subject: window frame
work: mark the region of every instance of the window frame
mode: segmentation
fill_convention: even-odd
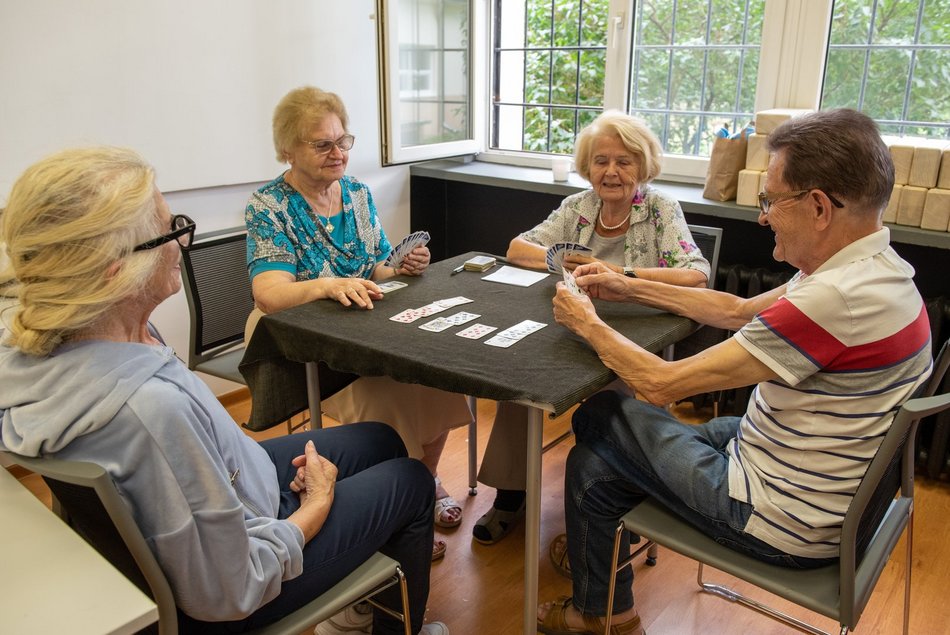
[[[475,154],[484,148],[482,135],[484,114],[485,63],[481,56],[481,50],[486,40],[486,17],[481,9],[485,4],[480,0],[469,0],[469,67],[468,88],[470,125],[468,138],[461,140],[403,147],[401,125],[398,114],[400,110],[400,84],[399,11],[400,2],[412,2],[416,0],[376,0],[377,58],[380,141],[380,158],[382,167],[432,159]]]

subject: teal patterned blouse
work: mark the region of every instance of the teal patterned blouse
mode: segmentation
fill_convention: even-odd
[[[249,274],[252,279],[261,272],[276,270],[292,273],[298,282],[323,277],[359,277],[369,279],[377,265],[389,255],[391,246],[382,228],[369,187],[352,177],[346,175],[340,179],[343,212],[331,218],[335,228],[332,233],[327,230],[324,220],[311,208],[302,195],[287,183],[281,175],[252,194],[245,209],[245,221],[248,229],[247,260]]]

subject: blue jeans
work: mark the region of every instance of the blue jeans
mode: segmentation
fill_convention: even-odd
[[[595,394],[575,412],[572,422],[577,441],[567,460],[565,482],[565,513],[568,541],[568,554],[573,576],[573,603],[583,614],[605,616],[609,578],[616,565],[611,563],[613,541],[619,518],[649,495],[723,545],[764,561],[795,568],[822,566],[832,560],[803,558],[789,555],[743,532],[752,511],[752,506],[729,497],[727,444],[737,433],[739,417],[719,417],[699,426],[681,423],[667,411],[618,392],[608,391]],[[614,613],[633,608],[633,568],[628,566],[618,573]],[[618,559],[625,559],[630,553],[630,533],[624,532]]]
[[[301,576],[283,582],[280,594],[245,619],[233,622],[203,623],[181,615],[181,632],[210,633],[236,633],[275,622],[329,589],[378,550],[399,562],[407,580],[412,629],[415,634],[421,629],[428,597],[433,529],[434,480],[422,462],[407,457],[404,445],[393,428],[380,423],[356,423],[343,426],[287,435],[261,442],[276,468],[281,497],[279,517],[286,518],[299,507],[299,496],[288,488],[297,470],[290,464],[293,458],[304,453],[304,445],[312,438],[319,453],[337,466],[338,474],[331,512],[318,534],[304,546]],[[394,635],[403,631],[400,621],[375,610],[373,633]],[[382,603],[400,612],[402,608],[400,591],[397,584],[376,596]]]

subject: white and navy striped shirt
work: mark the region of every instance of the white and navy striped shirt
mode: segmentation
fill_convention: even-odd
[[[889,247],[889,231],[885,228],[842,249],[808,277],[800,272],[788,284],[785,296],[759,314],[735,335],[736,342],[780,376],[779,380],[759,384],[754,391],[736,437],[730,445],[730,496],[753,504],[754,511],[744,531],[786,552],[805,557],[837,557],[841,525],[852,497],[898,408],[929,375],[931,364],[930,328],[924,304],[913,282],[914,269]]]

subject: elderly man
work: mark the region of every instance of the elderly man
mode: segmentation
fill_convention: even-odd
[[[593,298],[641,303],[683,315],[701,323],[737,331],[732,338],[690,358],[667,363],[616,333],[599,318],[589,298],[572,294],[561,283],[553,304],[556,320],[586,340],[612,370],[650,404],[612,391],[593,396],[572,418],[577,442],[567,461],[565,493],[567,552],[572,569],[573,596],[539,607],[540,632],[592,633],[604,627],[613,535],[621,514],[650,495],[717,540],[753,557],[791,567],[817,567],[837,557],[841,522],[854,492],[898,408],[930,374],[930,329],[922,300],[912,282],[914,271],[889,245],[889,232],[881,221],[894,181],[893,163],[873,121],[857,111],[843,109],[817,112],[787,121],[769,136],[770,163],[758,221],[774,233],[774,257],[800,269],[786,285],[748,300],[708,289],[679,287],[618,275],[596,264],[577,267],[577,284]],[[659,406],[696,393],[756,384],[743,417],[721,417],[697,426],[684,425]],[[619,573],[612,633],[642,633],[633,600],[631,567]]]

